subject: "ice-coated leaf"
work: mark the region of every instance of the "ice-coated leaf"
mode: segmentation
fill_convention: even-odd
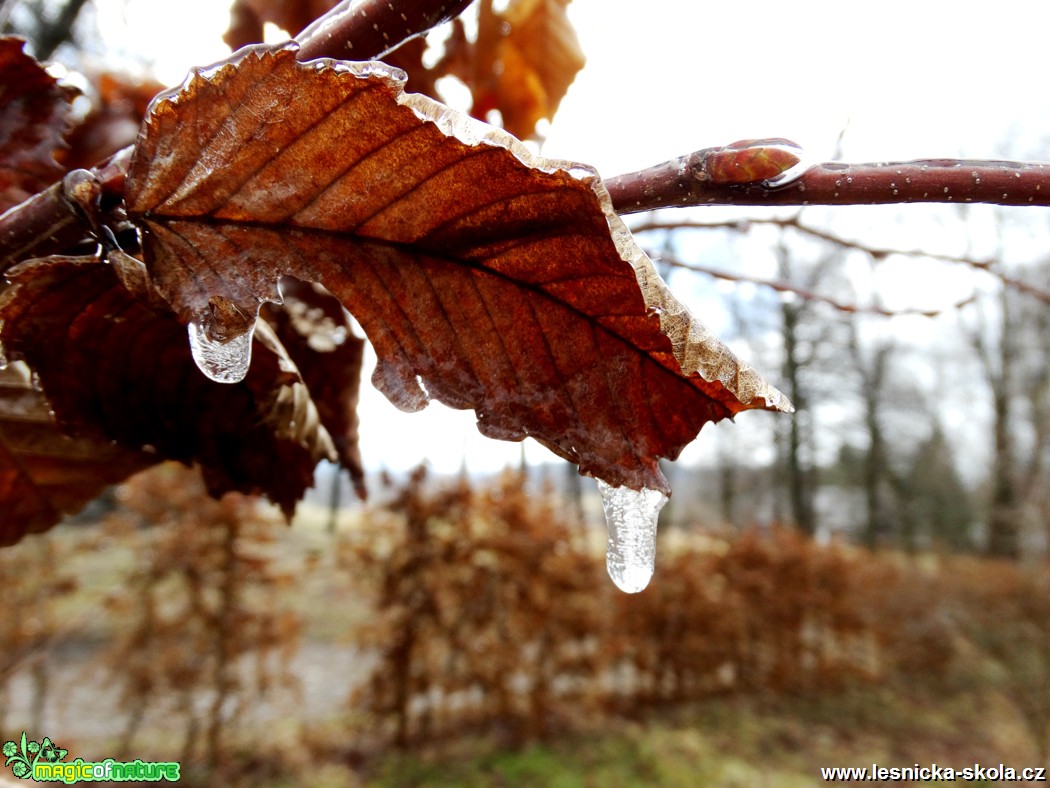
[[[358,319],[380,358],[373,381],[399,408],[417,410],[433,397],[453,407],[475,409],[482,433],[509,441],[531,436],[610,485],[668,491],[656,461],[675,457],[705,424],[750,408],[788,409],[781,395],[735,357],[675,300],[611,207],[606,190],[592,168],[534,157],[514,138],[401,89],[400,73],[377,63],[356,64],[327,60],[299,63],[294,45],[252,48],[213,68],[195,71],[181,88],[158,96],[150,110],[128,175],[126,198],[129,215],[141,226],[150,277],[186,324],[221,301],[250,316],[262,301],[278,299],[276,285],[281,274],[323,284]]]
[[[60,178],[65,170],[55,162],[54,154],[63,146],[62,137],[69,127],[70,103],[77,93],[73,88],[61,85],[38,63],[23,51],[24,41],[18,38],[0,37],[0,154],[0,212],[19,203]]]
[[[98,435],[69,436],[59,429],[44,394],[33,386],[28,366],[15,361],[0,371],[0,512],[0,545],[14,544],[26,534],[46,530],[59,521],[63,515],[77,512],[104,489],[155,463],[159,458],[145,452],[120,446]]]
[[[10,358],[24,359],[37,375],[61,428],[68,433],[114,441],[124,447],[148,453],[154,460],[167,459],[200,463],[208,487],[215,495],[230,490],[265,494],[290,514],[304,490],[312,484],[314,466],[322,458],[334,459],[334,449],[296,368],[269,327],[261,321],[255,333],[255,360],[245,380],[235,385],[217,384],[202,376],[191,359],[184,326],[167,307],[144,298],[145,273],[140,262],[121,254],[111,265],[92,258],[53,257],[25,262],[7,273],[12,285],[0,297],[1,339]]]

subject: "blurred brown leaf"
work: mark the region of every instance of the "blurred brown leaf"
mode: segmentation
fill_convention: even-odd
[[[24,359],[37,374],[62,430],[98,441],[115,441],[125,448],[148,453],[151,462],[166,459],[200,463],[209,490],[216,495],[232,490],[265,494],[289,514],[313,478],[314,465],[322,458],[335,458],[332,444],[296,368],[270,329],[261,323],[256,333],[254,360],[246,379],[235,386],[213,383],[198,371],[189,353],[186,329],[165,306],[150,303],[124,287],[120,281],[146,281],[140,263],[123,254],[114,266],[91,258],[54,257],[26,262],[8,272],[12,284],[0,297],[5,347],[11,357]],[[110,469],[96,457],[98,475],[110,480]]]
[[[530,136],[541,119],[552,119],[561,101],[585,60],[573,27],[567,17],[566,8],[570,0],[511,0],[501,12],[494,11],[492,0],[483,0],[480,7],[476,54],[467,60],[468,68],[456,73],[471,89],[474,99],[472,115],[483,120],[492,109],[500,111],[504,128],[522,138]]]
[[[513,0],[501,11],[494,10],[492,0],[483,0],[478,5],[478,30],[475,40],[469,40],[460,17],[453,21],[451,33],[444,43],[444,53],[434,66],[427,68],[422,61],[427,46],[424,39],[412,39],[384,57],[384,62],[404,70],[408,76],[407,89],[439,99],[436,83],[441,77],[452,75],[464,83],[471,92],[473,100],[471,115],[485,121],[492,110],[499,111],[503,127],[520,139],[535,135],[537,122],[552,119],[562,99],[585,61],[574,30],[566,14],[567,0]]]
[[[138,80],[111,72],[103,72],[93,79],[95,88],[90,111],[66,135],[67,149],[59,151],[58,158],[65,169],[86,168],[98,163],[119,150],[135,142],[142,119],[152,98],[165,87],[161,84],[148,79]]]
[[[15,361],[0,372],[0,510],[0,545],[14,544],[26,534],[47,530],[65,515],[77,512],[104,489],[157,462],[158,458],[145,452],[120,446],[99,435],[69,436],[61,431],[50,412],[50,407],[43,393],[32,385],[29,368]]]
[[[65,171],[54,159],[55,152],[63,147],[62,137],[69,128],[70,103],[77,94],[76,89],[61,85],[38,63],[22,51],[25,41],[15,38],[0,38],[0,178],[0,212],[23,201],[60,178]]]
[[[408,76],[407,89],[439,100],[436,81],[453,74],[467,86],[473,97],[472,115],[484,121],[492,110],[499,110],[503,127],[521,139],[532,136],[540,119],[552,119],[567,90],[586,60],[565,10],[570,0],[510,0],[502,10],[494,10],[492,0],[477,3],[478,25],[476,40],[468,40],[462,20],[455,18],[441,58],[431,66],[425,65],[423,56],[429,45],[425,37],[410,39],[382,58],[388,64],[404,70]],[[231,9],[231,25],[223,38],[233,50],[263,41],[263,25],[269,21],[293,35],[336,5],[336,0],[236,0]]]
[[[261,314],[272,327],[298,368],[316,406],[322,423],[332,437],[340,462],[348,471],[359,499],[365,500],[364,470],[358,443],[358,423],[357,410],[365,340],[354,333],[349,316],[336,298],[319,285],[286,277],[281,282],[282,304],[265,304]]]
[[[602,183],[588,167],[540,160],[504,132],[473,123],[421,96],[406,94],[382,64],[298,63],[294,46],[246,50],[218,68],[196,73],[184,88],[161,95],[153,106],[128,176],[126,198],[129,215],[141,225],[151,278],[185,323],[201,319],[218,299],[251,316],[263,300],[277,300],[276,283],[281,274],[321,283],[356,317],[376,347],[379,362],[372,381],[402,410],[419,410],[433,397],[455,408],[474,408],[482,434],[511,441],[530,436],[609,484],[668,489],[656,462],[675,455],[707,424],[751,407],[786,408],[779,394],[738,360],[673,298],[613,211]]]

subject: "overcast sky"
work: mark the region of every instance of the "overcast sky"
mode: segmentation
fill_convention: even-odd
[[[606,176],[636,169],[694,150],[746,138],[786,137],[800,143],[818,161],[830,158],[842,129],[845,160],[874,161],[948,156],[1049,158],[1050,92],[1046,90],[1046,23],[1038,4],[1019,2],[969,4],[914,0],[863,5],[823,2],[690,3],[679,0],[648,0],[644,3],[576,0],[569,7],[589,62],[563,102],[543,150],[545,155],[590,163]],[[161,81],[177,84],[190,66],[207,64],[228,54],[220,39],[229,17],[220,0],[184,0],[176,5],[148,0],[98,0],[100,22],[109,42],[130,57],[152,60]],[[368,464],[406,469],[426,456],[439,470],[454,470],[465,455],[471,468],[490,468],[518,460],[519,446],[486,440],[475,431],[473,413],[452,413],[435,403],[421,414],[402,415],[367,385],[363,400],[362,449]],[[916,206],[896,213],[864,214],[861,209],[837,209],[843,228],[877,233],[873,241],[917,247],[923,241],[952,245],[952,233],[934,231],[938,216]],[[718,289],[698,280],[709,291],[699,307],[720,296]],[[530,459],[549,459],[547,451],[533,445]],[[747,430],[749,413],[729,429]]]

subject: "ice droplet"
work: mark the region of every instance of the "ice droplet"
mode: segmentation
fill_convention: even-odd
[[[627,593],[638,593],[647,586],[654,572],[656,535],[658,514],[668,499],[661,491],[644,488],[638,491],[625,487],[613,487],[598,479],[598,487],[601,494],[609,531],[609,538],[607,546],[607,572],[618,588]]]
[[[224,341],[212,337],[207,328],[207,318],[199,316],[188,325],[189,343],[194,360],[200,371],[213,381],[230,384],[240,382],[246,375],[251,362],[252,342],[254,323],[245,332]]]

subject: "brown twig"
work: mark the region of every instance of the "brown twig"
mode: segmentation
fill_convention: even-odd
[[[961,308],[973,302],[976,296],[972,295],[945,308],[928,310],[913,308],[893,310],[878,306],[869,306],[847,303],[780,280],[737,274],[698,264],[685,262],[664,253],[653,258],[670,267],[708,275],[726,281],[745,282],[767,287],[778,292],[794,294],[807,301],[823,303],[839,311],[850,314],[870,314],[888,317],[911,315],[934,317],[944,312]]]
[[[89,170],[74,170],[66,174],[63,180],[0,215],[0,275],[22,260],[66,251],[90,237],[98,238],[99,225],[107,211],[119,205],[123,197],[124,185],[132,151],[128,146]]]
[[[850,249],[862,251],[877,259],[882,259],[891,255],[927,258],[965,265],[985,272],[999,279],[1005,285],[1050,305],[1050,291],[1005,273],[999,267],[996,259],[979,259],[918,250],[908,250],[869,246],[861,242],[846,239],[826,231],[801,223],[797,216],[783,219],[768,218],[706,223],[695,221],[652,221],[643,223],[632,228],[633,233],[687,229],[726,229],[736,232],[746,233],[752,225],[770,225],[782,228],[790,227],[816,238]],[[755,281],[760,284],[770,284],[765,281],[742,279],[740,281]],[[817,296],[814,300],[823,300],[838,308],[834,303]],[[960,306],[970,303],[968,299],[956,305]],[[702,273],[717,274],[705,268]],[[926,314],[920,310],[911,313]],[[669,262],[672,267],[682,267]],[[903,313],[894,311],[894,315]]]
[[[380,57],[409,40],[458,15],[469,6],[471,0],[400,0],[396,3],[385,0],[344,0],[294,37],[301,45],[299,59],[304,61],[322,57],[330,57],[355,60],[367,60]]]
[[[706,161],[712,154],[724,152],[724,148],[704,149],[644,170],[607,179],[606,184],[618,214],[629,214],[661,208],[712,205],[853,205],[927,202],[954,203],[985,203],[1022,206],[1050,206],[1050,164],[1035,162],[939,159],[868,164],[822,163],[810,167],[797,177],[775,186],[769,181],[729,183],[713,179],[707,174]]]
[[[832,243],[846,249],[853,249],[865,252],[876,259],[883,259],[894,255],[929,258],[946,262],[963,264],[980,269],[988,269],[997,262],[991,258],[980,259],[964,256],[952,255],[915,249],[911,250],[869,245],[863,242],[848,239],[801,222],[797,216],[787,218],[754,218],[720,222],[705,222],[690,220],[677,221],[653,220],[631,226],[631,231],[636,234],[658,231],[672,231],[686,229],[706,230],[711,229],[727,229],[735,232],[746,233],[752,226],[763,225],[794,229],[809,236]]]

